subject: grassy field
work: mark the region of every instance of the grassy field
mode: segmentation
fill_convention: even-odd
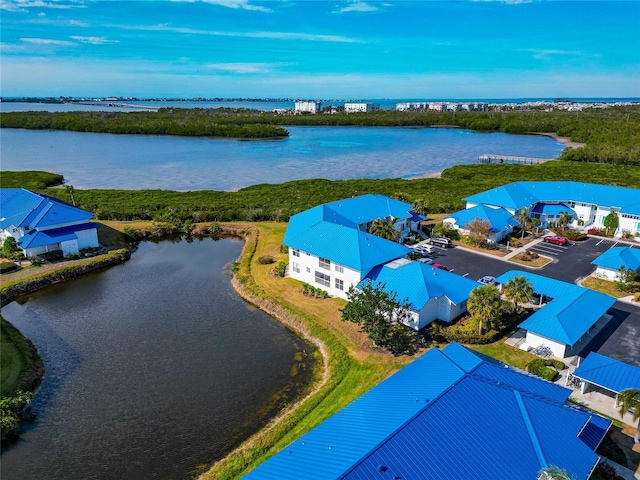
[[[24,336],[8,322],[4,318],[0,317],[0,398],[10,397],[20,390],[25,390],[29,388],[29,381],[32,375],[33,369],[38,357],[37,353],[30,349],[28,344]]]
[[[615,285],[615,282],[599,278],[592,277],[590,276],[581,282],[581,286],[609,295],[616,298],[620,298],[632,295],[636,291],[640,291],[640,282],[635,282],[635,288],[629,292],[623,292],[617,289]]]

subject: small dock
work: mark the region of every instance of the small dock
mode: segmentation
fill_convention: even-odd
[[[488,154],[483,154],[478,156],[478,163],[488,163],[486,164],[495,163],[522,164],[540,164],[555,159],[546,159],[527,157],[522,157],[502,155]]]

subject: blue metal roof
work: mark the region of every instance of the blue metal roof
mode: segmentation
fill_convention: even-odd
[[[399,300],[408,299],[414,311],[419,311],[433,298],[447,297],[451,302],[457,305],[468,299],[471,291],[480,285],[477,281],[415,261],[409,261],[401,266],[387,265],[381,265],[376,267],[367,274],[364,280],[371,280],[374,284],[383,283],[387,290],[397,292]]]
[[[544,215],[548,215],[557,216],[565,212],[569,214],[569,216],[574,216],[576,215],[575,211],[563,203],[552,203],[538,202],[532,210],[532,212],[537,213]]]
[[[546,465],[558,465],[577,479],[586,479],[598,457],[578,436],[591,420],[591,414],[559,403],[570,391],[495,361],[485,362],[482,355],[453,343],[441,351],[432,349],[309,432],[248,474],[246,479],[372,479],[416,478],[431,479],[456,478],[492,479],[496,478],[523,479],[535,478],[538,471]],[[592,443],[599,443],[597,428],[590,428],[583,436]],[[558,390],[553,397],[544,397],[548,385]]]
[[[65,203],[46,195],[39,194],[23,189],[9,188],[11,189],[0,189],[0,198],[1,210],[0,227],[5,229],[11,226],[18,227],[28,227],[32,229],[37,229],[72,223],[77,223],[87,221],[94,217],[91,213]]]
[[[298,249],[317,256],[329,259],[334,262],[365,273],[376,266],[398,258],[404,257],[411,252],[409,248],[398,243],[383,239],[374,235],[351,228],[327,222],[322,221],[300,232],[297,236],[288,235],[286,243],[290,248]]]
[[[587,479],[599,457],[577,435],[588,420],[589,415],[554,402],[537,398],[485,380],[479,377],[467,376],[437,399],[426,406],[418,415],[340,478],[354,480],[410,478],[433,479],[494,479],[527,480],[537,477],[539,470],[550,465],[560,466],[576,479]]]
[[[481,204],[474,207],[455,212],[447,217],[454,218],[458,226],[464,228],[468,223],[477,218],[489,221],[491,225],[491,232],[499,232],[519,225],[519,223],[509,211],[501,207],[495,208],[489,207]]]
[[[629,247],[612,247],[604,252],[594,260],[591,263],[591,264],[616,270],[623,266],[630,269],[635,270],[640,269],[640,249]]]
[[[594,384],[616,393],[618,393],[626,389],[640,389],[640,368],[594,352],[590,352],[586,358],[578,367],[574,372],[573,375]]]
[[[70,240],[78,239],[76,232],[93,229],[96,229],[101,225],[89,222],[84,224],[40,231],[38,230],[30,230],[22,237],[17,242],[18,246],[24,249],[34,248]]]
[[[571,201],[594,204],[604,207],[619,207],[623,213],[640,214],[640,189],[575,182],[553,181],[551,182],[517,182],[499,187],[465,198],[467,202],[491,205],[514,209],[530,206],[539,201],[556,202],[567,202]]]
[[[519,325],[523,329],[573,347],[580,339],[616,301],[613,297],[575,285],[523,271],[510,271],[497,278],[497,281],[503,284],[515,276],[524,276],[533,286],[534,292],[554,299]]]

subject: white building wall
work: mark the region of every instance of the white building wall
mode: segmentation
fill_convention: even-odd
[[[332,296],[347,299],[347,292],[350,287],[358,284],[362,278],[362,273],[345,266],[331,262],[328,269],[320,266],[320,258],[316,256],[289,247],[289,276],[295,279],[326,291]],[[329,286],[319,282],[316,277],[316,271],[328,277]],[[343,289],[339,288],[336,279],[342,281]]]
[[[77,245],[79,249],[90,248],[94,248],[99,246],[98,238],[97,233],[97,229],[89,229],[75,232],[78,238]]]
[[[72,240],[64,241],[59,244],[63,254],[63,256],[70,255],[74,255],[78,253],[79,253],[79,249],[78,240],[74,239]]]
[[[603,278],[610,281],[614,281],[618,280],[618,271],[607,268],[605,267],[599,266],[596,268],[595,275],[598,277]]]
[[[526,339],[520,348],[524,350],[528,350],[529,348],[534,349],[542,345],[549,347],[555,357],[560,358],[565,358],[566,345],[537,334],[527,331],[526,335]]]

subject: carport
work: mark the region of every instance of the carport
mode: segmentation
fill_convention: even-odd
[[[592,351],[586,358],[576,369],[573,373],[573,376],[581,380],[581,394],[583,395],[587,392],[589,388],[594,386],[611,393],[614,395],[614,408],[617,408],[617,397],[619,393],[626,389],[640,389],[640,368],[628,364]]]

